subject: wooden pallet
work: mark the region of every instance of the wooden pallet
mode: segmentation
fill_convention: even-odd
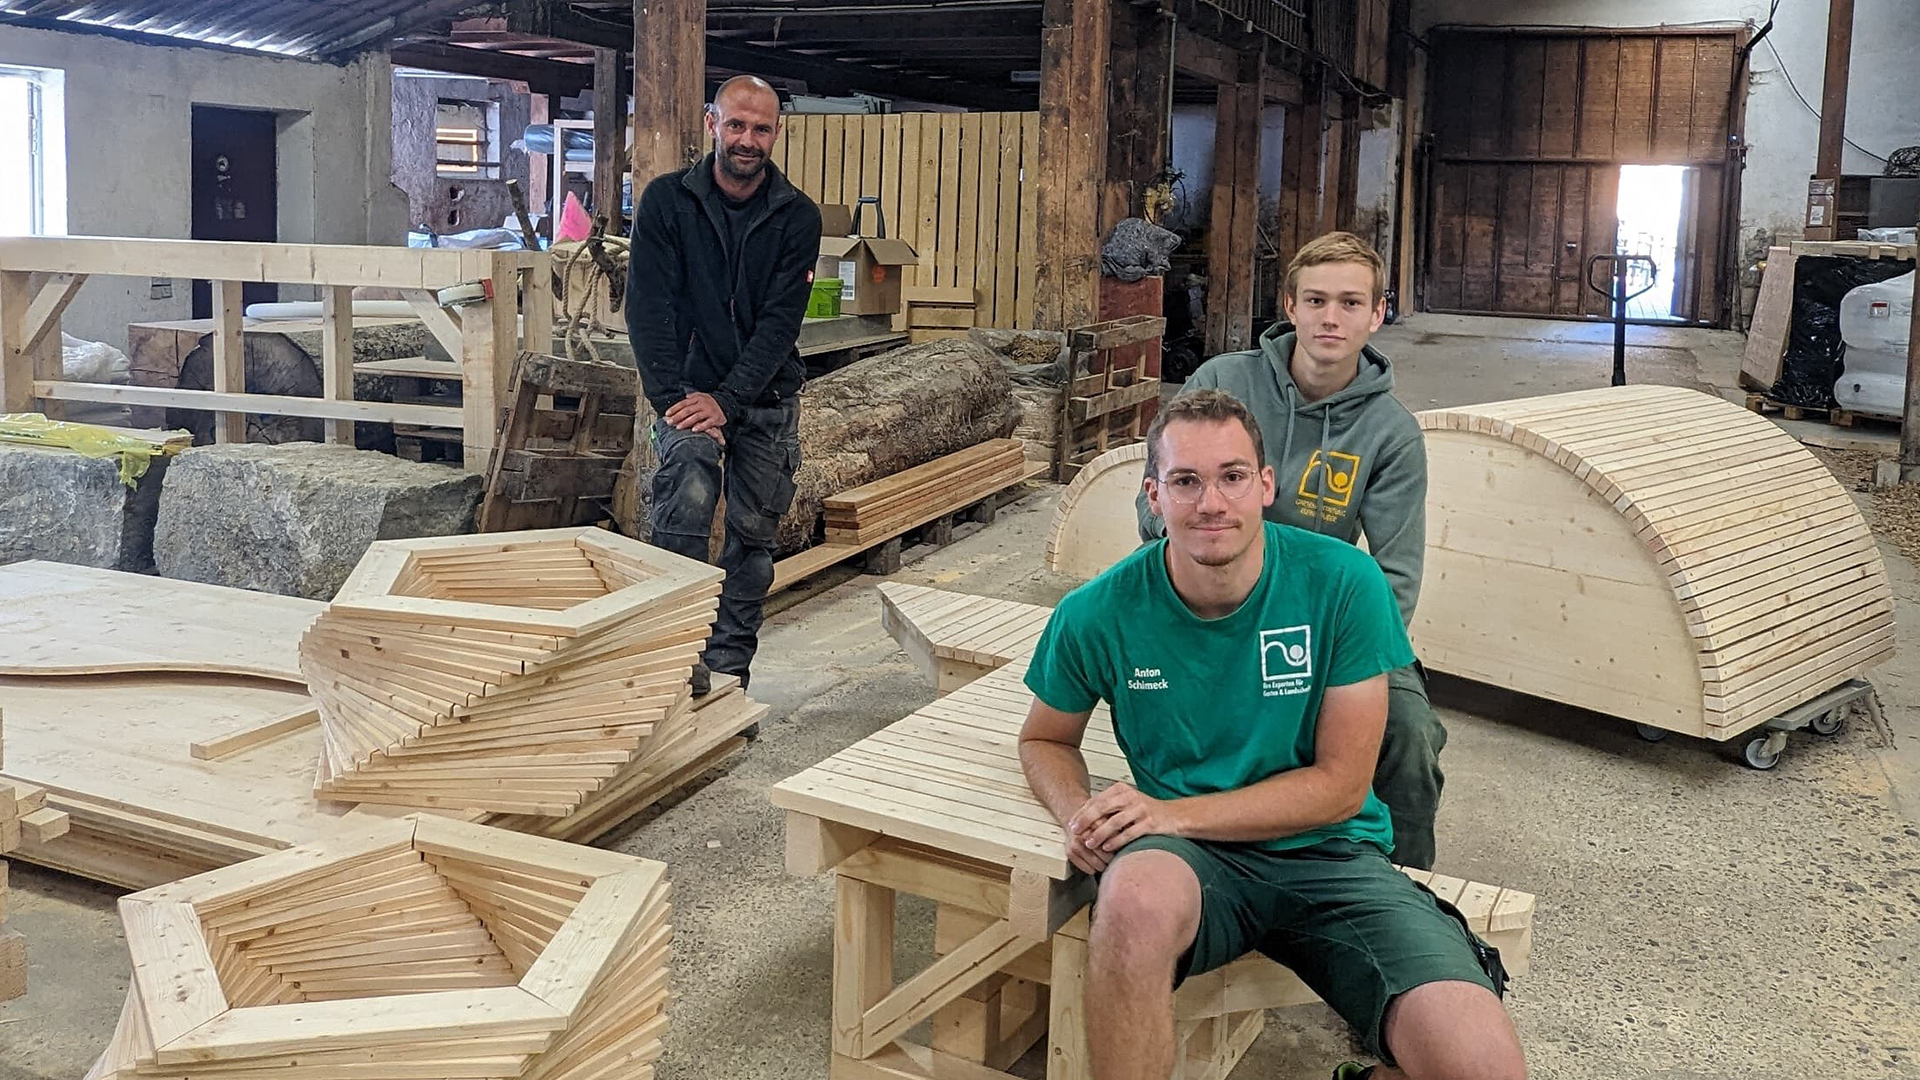
[[[417,814],[122,898],[120,908],[134,975],[113,1039],[88,1074],[88,1080],[270,1075],[283,1080],[329,1080],[340,1077],[521,1077],[530,1080],[623,1080],[650,1076],[666,1030],[670,889],[662,863]]]
[[[632,446],[638,382],[633,369],[607,361],[584,361],[524,352],[514,364],[512,383],[514,387],[488,467],[485,493],[476,518],[479,532],[558,528],[595,523],[608,518],[619,470]]]
[[[1055,480],[1069,482],[1083,465],[1113,448],[1140,441],[1147,430],[1149,406],[1158,406],[1161,380],[1146,373],[1146,350],[1131,350],[1135,355],[1131,365],[1117,366],[1116,352],[1165,335],[1166,320],[1158,316],[1136,315],[1077,328],[1069,332],[1065,366],[1070,376],[1061,393],[1061,419],[1055,446]]]
[[[1803,420],[1827,422],[1840,427],[1857,427],[1890,425],[1897,429],[1904,423],[1900,416],[1875,412],[1830,407],[1801,406],[1779,401],[1761,393],[1749,393],[1746,397],[1746,409],[1762,415],[1780,415],[1789,420]]]
[[[770,593],[778,592],[805,578],[855,557],[865,557],[868,573],[887,574],[898,570],[910,539],[940,547],[951,541],[954,528],[961,520],[990,524],[1003,501],[1023,481],[1047,472],[1048,464],[1025,461],[1020,439],[993,440],[829,499],[828,504],[841,499],[839,534],[843,539],[831,540],[777,561]],[[925,497],[892,503],[893,510],[883,516],[883,525],[868,524],[851,529],[845,524],[862,511],[848,509],[845,500],[856,492],[878,489],[882,497],[899,496],[902,490],[882,486],[914,472],[921,478],[908,488],[923,483],[932,485],[920,493]],[[1018,467],[996,468],[983,479],[973,474],[966,482],[945,486],[925,478],[939,476],[947,461],[993,446],[995,454],[1007,454],[1002,444],[1011,444],[1020,459]]]

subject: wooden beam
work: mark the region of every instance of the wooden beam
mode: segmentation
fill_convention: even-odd
[[[1258,180],[1262,119],[1265,96],[1262,86],[1266,64],[1262,52],[1239,57],[1240,82],[1221,88],[1216,108],[1214,183],[1208,238],[1209,279],[1205,337],[1210,354],[1238,350],[1250,347],[1253,306],[1255,236],[1258,232]]]
[[[402,423],[429,426],[459,427],[461,410],[456,407],[377,402],[335,401],[319,398],[111,384],[39,380],[30,385],[38,396],[56,401],[76,401],[118,403],[211,411],[240,417],[249,413],[382,423]]]
[[[16,236],[0,238],[0,270],[109,276],[199,278],[217,281],[439,289],[488,277],[494,252],[484,250],[428,249],[382,246],[296,244],[81,236],[67,237]],[[514,253],[526,267],[536,266],[547,258],[543,253]]]
[[[517,352],[519,325],[518,297],[512,285],[515,267],[509,254],[496,253],[493,279],[497,284],[492,301],[465,305],[459,309],[462,346],[461,364],[463,385],[462,418],[464,462],[469,472],[486,473],[502,410],[515,391],[510,384],[512,364]]]
[[[704,144],[705,67],[709,60],[705,32],[707,0],[651,0],[643,5],[636,4],[633,11],[633,130],[632,165],[636,202],[645,184],[659,175],[682,170],[701,158]]]
[[[1110,39],[1110,0],[1045,0],[1043,14],[1037,207],[1040,257],[1036,269],[1035,326],[1061,330],[1091,323],[1097,318],[1099,277],[1099,212],[1107,149],[1107,67]]]
[[[41,287],[27,314],[27,339],[25,347],[29,351],[36,349],[53,333],[59,329],[61,316],[86,280],[86,274],[61,273],[52,275]]]
[[[1915,275],[1915,294],[1909,329],[1909,341],[1907,351],[1907,375],[1904,402],[1900,457],[1900,479],[1903,484],[1920,478],[1920,275]],[[1915,221],[1920,224],[1920,207],[1916,207]]]
[[[45,371],[44,354],[48,351],[44,339],[38,346],[28,347],[31,336],[31,311],[35,298],[31,274],[23,270],[0,271],[0,413],[35,412],[34,381],[39,378],[57,378],[60,373],[57,366],[51,371]],[[59,363],[56,351],[54,363]]]
[[[1107,159],[1101,211],[1101,230],[1108,230],[1123,218],[1142,215],[1144,189],[1167,167],[1172,85],[1172,52],[1175,29],[1174,20],[1123,2],[1115,2],[1111,49]]]
[[[624,236],[626,232],[622,207],[622,183],[626,175],[626,141],[631,128],[627,114],[627,87],[624,82],[625,54],[617,50],[595,47],[594,52],[594,167],[592,195],[595,216],[607,221],[606,233],[612,236]]]
[[[1825,74],[1822,89],[1820,128],[1814,176],[1837,180],[1841,174],[1853,24],[1854,0],[1829,0]]]
[[[1186,74],[1216,85],[1232,85],[1238,82],[1240,76],[1239,57],[1235,50],[1210,38],[1193,33],[1182,27],[1175,33],[1173,60],[1174,66]]]
[[[586,64],[555,61],[491,50],[439,43],[415,42],[394,45],[390,52],[394,65],[525,82],[535,94],[566,96],[584,93],[592,87],[592,68]]]
[[[211,282],[214,328],[212,334],[213,388],[215,392],[237,395],[245,394],[245,353],[242,326],[244,306],[241,281],[217,280]],[[215,430],[216,443],[235,443],[247,441],[245,413],[225,412],[219,415]]]
[[[202,742],[189,743],[190,756],[196,760],[216,760],[239,753],[297,730],[302,730],[319,722],[319,712],[316,706],[309,705],[301,709],[263,724],[233,732]]]

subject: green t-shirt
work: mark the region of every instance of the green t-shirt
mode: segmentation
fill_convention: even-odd
[[[1376,563],[1364,552],[1338,539],[1266,522],[1263,574],[1237,611],[1212,621],[1195,615],[1175,593],[1166,567],[1164,539],[1146,545],[1061,600],[1037,646],[1025,680],[1042,702],[1063,712],[1084,712],[1103,699],[1109,704],[1115,733],[1142,793],[1166,800],[1233,790],[1314,762],[1317,721],[1325,687],[1357,683],[1411,663],[1414,657],[1391,590]],[[1359,813],[1343,822],[1257,845],[1270,850],[1289,850],[1336,838],[1373,843],[1390,854],[1393,834],[1387,809],[1371,791]]]

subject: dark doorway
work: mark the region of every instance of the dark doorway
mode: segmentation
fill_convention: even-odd
[[[277,240],[277,197],[276,116],[270,112],[195,105],[191,117],[191,238],[201,240],[271,242]],[[211,292],[207,281],[192,282],[192,317],[212,317]],[[246,304],[278,300],[276,283],[244,283],[243,299]]]

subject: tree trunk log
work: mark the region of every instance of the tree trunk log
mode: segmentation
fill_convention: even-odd
[[[1018,417],[1010,378],[1001,357],[970,339],[954,338],[912,345],[864,359],[809,382],[800,395],[800,438],[802,462],[796,476],[796,496],[778,531],[778,553],[787,555],[813,545],[819,535],[825,498],[1012,432]],[[623,468],[614,503],[615,520],[626,534],[643,539],[651,532],[647,510],[654,467],[647,435],[653,417],[642,399],[634,450]],[[720,514],[716,514],[712,551],[717,555],[721,535]]]

